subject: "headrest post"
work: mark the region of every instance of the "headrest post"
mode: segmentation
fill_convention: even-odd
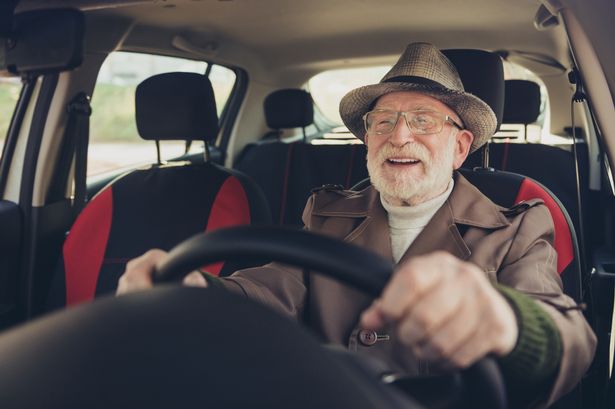
[[[305,127],[300,128],[302,129],[303,139],[303,143],[306,143],[307,141],[306,133],[305,128]]]
[[[157,153],[157,161],[159,165],[162,164],[161,157],[160,141],[159,140],[155,140],[156,147]]]
[[[489,167],[489,141],[485,143],[482,148],[482,167],[486,169],[490,168]]]
[[[204,160],[205,162],[209,162],[210,160],[210,152],[209,145],[207,141],[204,141]]]
[[[192,144],[192,140],[187,140],[185,144],[185,150],[184,154],[187,155],[189,152]]]

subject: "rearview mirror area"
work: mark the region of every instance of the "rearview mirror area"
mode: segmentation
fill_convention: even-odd
[[[26,12],[15,15],[11,32],[7,37],[0,40],[3,44],[0,48],[0,74],[21,75],[29,73],[42,74],[64,71],[78,67],[82,63],[85,25],[83,15],[79,10],[69,9],[56,9],[52,10],[39,10]]]

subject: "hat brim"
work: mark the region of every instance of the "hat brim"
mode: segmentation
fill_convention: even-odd
[[[465,128],[475,136],[469,152],[474,152],[490,139],[496,131],[497,119],[492,109],[483,101],[472,94],[466,92],[437,88],[428,85],[400,82],[389,82],[370,85],[358,88],[345,95],[340,103],[340,114],[344,123],[357,138],[364,140],[365,130],[362,116],[370,110],[375,101],[380,97],[391,92],[404,91],[417,91],[432,97],[442,102],[456,112],[463,122]]]

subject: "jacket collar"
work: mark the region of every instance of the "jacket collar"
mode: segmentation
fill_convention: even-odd
[[[502,209],[485,196],[459,173],[454,172],[455,187],[445,203],[437,212],[407,251],[400,262],[410,257],[428,253],[438,250],[444,250],[462,259],[468,259],[471,253],[464,241],[458,227],[462,225],[495,230],[510,224],[501,211]],[[345,240],[371,249],[383,257],[392,261],[392,254],[387,214],[382,206],[378,192],[371,186],[360,192],[346,194],[346,200],[335,200],[314,210],[313,214],[331,217],[346,217],[362,219],[351,233],[346,236]]]

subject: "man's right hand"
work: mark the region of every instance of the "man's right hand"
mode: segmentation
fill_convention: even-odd
[[[126,268],[119,280],[116,295],[120,295],[137,291],[148,289],[153,287],[153,283],[152,276],[157,266],[166,260],[168,253],[159,249],[152,249],[140,256],[131,260],[126,264]],[[207,287],[207,283],[202,274],[196,271],[186,276],[183,281],[183,284],[188,286]]]

